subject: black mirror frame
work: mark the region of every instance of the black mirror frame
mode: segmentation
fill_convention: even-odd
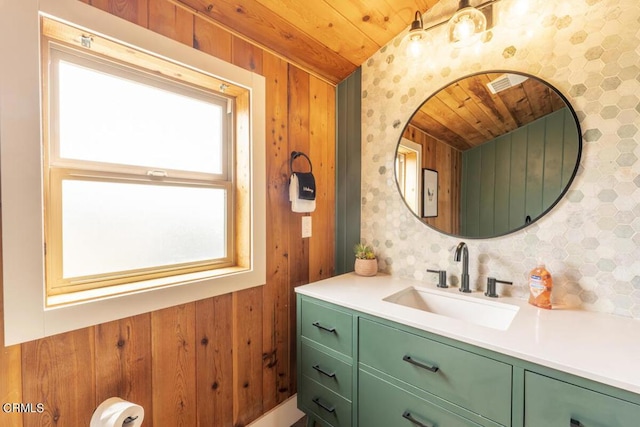
[[[573,183],[579,169],[582,156],[583,144],[583,137],[579,119],[575,110],[567,98],[553,85],[539,77],[524,72],[511,70],[497,69],[499,70],[487,70],[465,75],[454,80],[441,87],[426,98],[416,109],[412,114],[402,129],[395,151],[394,159],[397,157],[402,138],[413,117],[422,107],[426,103],[437,94],[444,89],[465,79],[475,76],[490,73],[500,73],[519,74],[534,79],[550,88],[562,99],[572,116],[575,122],[578,139],[578,151],[575,165],[571,175],[566,185],[553,203],[536,217],[532,219],[528,217],[528,222],[509,231],[499,234],[488,236],[469,236],[451,233],[443,231],[423,221],[423,219],[410,208],[404,197],[402,197],[397,177],[396,162],[394,162],[394,170],[393,172],[397,190],[401,197],[406,207],[421,223],[435,231],[452,237],[468,239],[488,239],[501,237],[515,233],[530,226],[548,214],[563,199]]]

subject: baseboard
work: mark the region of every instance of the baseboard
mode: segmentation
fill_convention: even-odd
[[[289,427],[301,419],[305,415],[297,407],[297,395],[294,395],[262,416],[252,423],[246,427]]]

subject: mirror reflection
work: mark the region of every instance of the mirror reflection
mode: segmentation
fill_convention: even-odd
[[[397,186],[410,210],[426,224],[443,233],[468,238],[485,238],[504,235],[527,226],[546,214],[563,196],[576,173],[581,153],[581,134],[575,113],[564,97],[552,86],[536,77],[516,72],[486,72],[465,77],[445,87],[426,100],[414,114],[406,126],[397,147],[395,169]]]

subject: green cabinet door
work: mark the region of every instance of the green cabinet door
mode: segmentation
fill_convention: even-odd
[[[511,426],[511,401],[512,369],[511,365],[429,339],[404,331],[364,319],[360,319],[359,328],[360,363],[364,364],[462,407],[505,426]]]
[[[359,426],[374,427],[467,427],[480,425],[462,417],[393,385],[367,372],[361,370],[359,374],[359,387],[360,393],[358,415]]]
[[[525,427],[627,427],[640,426],[640,406],[629,402],[561,381],[531,372],[525,372]]]
[[[352,406],[350,402],[344,398],[312,380],[307,377],[304,377],[299,380],[298,401],[298,406],[305,412],[326,425],[333,427],[352,427]]]
[[[311,301],[307,299],[302,299],[300,332],[302,336],[338,352],[348,356],[352,356],[353,338],[353,317],[351,314],[320,304]]]
[[[301,346],[301,354],[298,355],[300,367],[300,371],[302,375],[311,379],[338,394],[350,400],[352,396],[352,365],[344,362],[321,351],[307,344],[303,343]]]

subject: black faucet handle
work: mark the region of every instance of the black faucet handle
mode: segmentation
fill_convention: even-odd
[[[438,275],[438,282],[437,287],[442,288],[448,288],[447,282],[446,271],[447,270],[437,270],[427,269],[426,272],[437,273]]]
[[[496,291],[496,283],[506,284],[508,285],[512,285],[513,283],[509,281],[497,280],[496,278],[492,277],[488,277],[487,280],[487,288],[485,293],[484,294],[485,296],[493,298],[497,298],[499,296]]]

